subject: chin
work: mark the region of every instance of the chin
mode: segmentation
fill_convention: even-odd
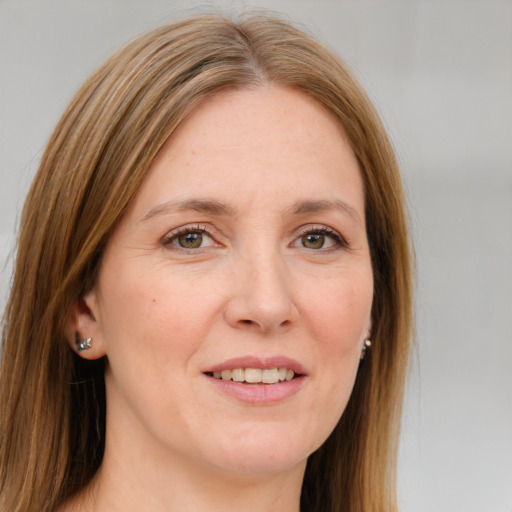
[[[303,436],[297,426],[294,431],[270,424],[271,425],[258,425],[244,432],[240,432],[226,441],[223,445],[217,445],[217,453],[214,458],[216,466],[224,470],[241,474],[251,475],[260,475],[280,473],[288,471],[296,467],[301,467],[305,466],[308,456],[324,442],[325,438],[312,440],[311,438]]]

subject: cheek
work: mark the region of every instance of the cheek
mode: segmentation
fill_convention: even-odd
[[[373,294],[373,285],[371,274],[364,273],[356,280],[353,274],[350,279],[339,279],[324,287],[322,294],[309,294],[303,305],[309,312],[309,329],[314,340],[320,363],[315,372],[319,388],[323,391],[317,394],[324,398],[313,405],[319,417],[325,418],[322,425],[324,438],[328,436],[339,420],[345,408],[352,391],[359,366],[362,343],[369,327]]]
[[[126,271],[121,268],[116,273],[112,273],[104,282],[102,288],[106,292],[102,295],[101,306],[102,316],[105,321],[102,326],[108,344],[112,345],[122,337],[124,346],[143,344],[145,350],[152,351],[168,350],[172,347],[173,351],[180,350],[180,346],[190,346],[197,334],[205,325],[207,304],[211,303],[207,293],[195,286],[193,281],[176,278],[173,274],[169,275],[157,268],[152,271],[145,269],[133,269]]]
[[[305,295],[302,307],[304,311],[308,311],[307,316],[309,323],[309,328],[314,332],[314,336],[329,357],[336,355],[343,357],[355,349],[359,350],[359,346],[362,340],[370,326],[370,319],[373,296],[373,285],[371,276],[362,275],[358,278],[332,280],[317,293]]]
[[[136,414],[142,424],[151,425],[151,429],[157,431],[163,427],[158,418],[164,417],[175,426],[179,423],[183,406],[179,399],[190,391],[186,385],[187,379],[193,368],[188,364],[200,348],[210,324],[207,309],[212,310],[212,305],[205,294],[194,288],[193,283],[167,278],[161,272],[158,277],[153,273],[132,270],[131,272],[113,273],[102,283],[104,292],[101,303],[102,320],[101,329],[105,340],[109,365],[107,379],[111,411],[121,404],[130,404],[122,411],[130,410]]]

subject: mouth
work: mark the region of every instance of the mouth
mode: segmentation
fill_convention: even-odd
[[[216,390],[241,402],[252,405],[275,405],[283,402],[300,392],[304,387],[309,373],[303,365],[296,360],[285,356],[268,354],[264,356],[245,356],[233,358],[205,369],[203,373],[212,384]]]
[[[286,367],[264,368],[243,367],[241,368],[225,369],[220,371],[206,372],[207,376],[212,377],[219,380],[236,382],[248,384],[266,384],[270,385],[293,380],[302,376],[291,369]]]
[[[253,385],[266,385],[271,386],[286,383],[300,379],[307,376],[307,371],[298,361],[284,356],[274,356],[260,357],[249,356],[231,359],[207,369],[204,374],[212,379],[240,384]]]

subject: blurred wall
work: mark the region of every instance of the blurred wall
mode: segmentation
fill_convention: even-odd
[[[512,2],[507,0],[466,1],[386,0],[375,1],[289,0],[219,1],[213,4],[236,14],[246,5],[274,8],[313,29],[350,64],[381,112],[398,152],[410,200],[411,218],[417,250],[417,346],[409,382],[400,455],[399,484],[402,512],[512,512]],[[154,0],[1,0],[0,11],[0,266],[0,311],[4,305],[10,277],[11,253],[21,205],[51,130],[81,82],[118,46],[139,32],[196,11],[193,6],[211,7],[212,3]]]

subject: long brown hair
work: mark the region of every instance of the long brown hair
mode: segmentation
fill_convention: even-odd
[[[221,16],[199,16],[157,29],[132,41],[109,59],[81,88],[64,114],[48,144],[22,214],[13,287],[4,317],[2,362],[0,380],[0,507],[11,512],[51,511],[89,482],[101,463],[104,448],[105,400],[103,361],[89,362],[74,355],[64,336],[64,322],[70,307],[93,286],[106,242],[136,192],[157,153],[183,119],[200,103],[222,90],[271,83],[298,88],[324,106],[342,126],[360,163],[365,189],[367,229],[374,273],[374,298],[372,314],[372,349],[360,367],[353,393],[339,424],[324,445],[309,458],[302,490],[301,509],[307,512],[379,512],[396,510],[395,477],[398,431],[411,328],[411,286],[410,253],[401,182],[393,151],[376,112],[357,82],[336,56],[310,36],[276,17],[258,14],[233,22]]]

